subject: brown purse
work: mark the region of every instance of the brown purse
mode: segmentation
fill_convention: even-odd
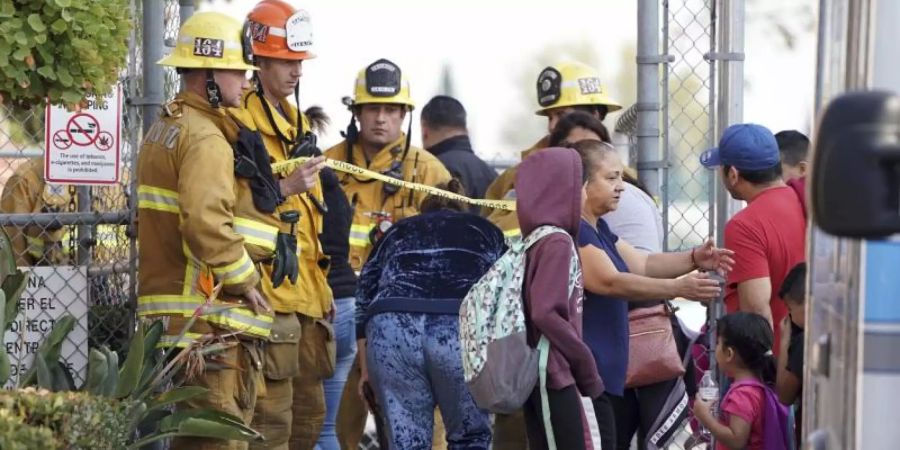
[[[657,306],[636,309],[629,312],[629,360],[625,384],[628,388],[644,386],[676,378],[684,374],[685,370],[677,348],[672,328],[671,317],[676,309],[667,301]]]

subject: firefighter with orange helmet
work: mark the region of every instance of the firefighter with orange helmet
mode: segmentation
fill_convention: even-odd
[[[313,157],[308,162],[286,176],[276,178],[283,201],[272,214],[254,217],[252,209],[248,211],[248,224],[255,226],[258,234],[271,229],[264,242],[275,250],[274,260],[261,263],[261,291],[274,310],[273,328],[265,349],[264,375],[266,392],[257,402],[252,427],[264,434],[265,441],[251,444],[252,449],[314,449],[325,415],[323,381],[334,369],[333,357],[328,350],[333,334],[328,317],[332,310],[333,297],[325,276],[329,263],[319,240],[326,208],[318,172],[325,166],[307,118],[299,110],[299,85],[303,62],[312,57],[313,34],[309,14],[280,0],[261,0],[248,14],[246,24],[254,59],[260,70],[254,73],[254,87],[244,93],[239,110],[231,111],[244,122],[253,123],[261,138],[266,160],[276,162],[298,157]],[[276,230],[277,236],[273,242],[271,232]],[[295,104],[288,102],[293,96]]]

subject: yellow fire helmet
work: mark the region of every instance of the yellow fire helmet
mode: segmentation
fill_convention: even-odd
[[[556,108],[575,106],[604,106],[611,112],[623,108],[619,104],[608,97],[605,87],[601,82],[598,71],[588,65],[577,62],[566,62],[551,66],[542,70],[537,80],[537,99],[541,108],[535,112],[539,115],[546,115],[548,110]]]
[[[193,15],[181,26],[174,51],[159,61],[158,64],[172,67],[194,69],[259,70],[253,63],[248,28],[239,21],[225,14],[214,12],[201,12]]]
[[[386,59],[379,59],[360,71],[356,79],[353,98],[348,106],[353,106],[367,104],[399,104],[406,105],[411,111],[415,105],[410,94],[409,80],[396,64]]]

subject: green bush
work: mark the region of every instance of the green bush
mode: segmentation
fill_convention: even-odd
[[[30,388],[0,392],[0,412],[19,419],[25,424],[38,430],[24,436],[30,439],[46,438],[46,433],[40,430],[49,430],[63,448],[75,450],[81,449],[116,450],[126,447],[129,439],[131,426],[129,418],[134,408],[135,403],[128,400],[119,400],[103,396],[95,396],[82,392],[52,392]],[[54,447],[40,446],[25,447],[31,449]],[[4,450],[8,447],[0,445]]]
[[[0,95],[18,106],[40,105],[47,97],[53,104],[73,106],[80,103],[89,94],[105,95],[117,80],[126,58],[131,27],[130,4],[129,0],[0,0]]]
[[[34,426],[30,426],[24,423],[21,417],[14,415],[10,410],[0,409],[0,449],[7,450],[27,450],[38,449],[55,450],[61,447],[55,438],[51,430],[44,427]]]

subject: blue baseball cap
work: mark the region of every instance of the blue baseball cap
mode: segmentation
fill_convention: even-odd
[[[709,168],[725,165],[733,166],[739,170],[754,171],[766,170],[780,164],[780,154],[777,142],[771,131],[764,126],[748,123],[729,126],[723,133],[718,146],[705,151],[700,156],[700,162],[704,167]]]

